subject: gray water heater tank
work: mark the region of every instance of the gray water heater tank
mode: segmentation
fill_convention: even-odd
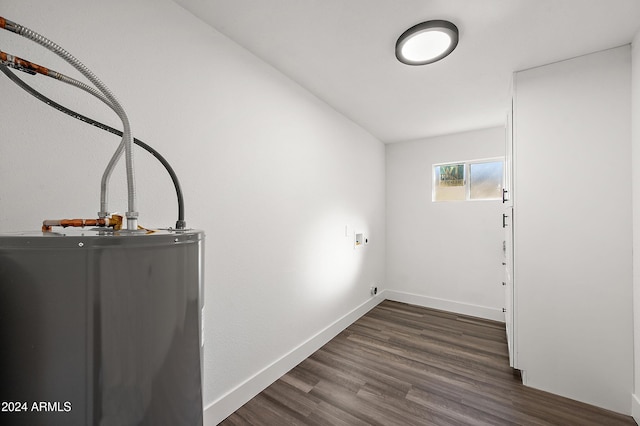
[[[202,425],[201,311],[203,300],[203,254],[204,234],[199,231],[157,231],[152,233],[110,232],[95,230],[66,230],[62,232],[46,232],[0,235],[0,425],[57,426]]]

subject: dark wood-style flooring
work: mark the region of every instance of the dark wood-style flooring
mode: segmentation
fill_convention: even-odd
[[[523,386],[519,377],[509,366],[504,324],[385,300],[328,343],[226,419],[220,425],[382,425],[386,426],[433,425],[565,425],[595,426],[636,425],[632,418]]]

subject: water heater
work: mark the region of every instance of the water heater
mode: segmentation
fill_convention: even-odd
[[[102,426],[119,425],[202,425],[200,310],[202,298],[202,259],[203,233],[198,231],[158,231],[147,234],[120,234],[111,232],[70,230],[63,233],[26,233],[0,236],[0,396],[2,425],[98,425]]]
[[[145,425],[202,425],[200,310],[202,301],[203,233],[198,231],[158,231],[151,233],[119,233],[94,230],[70,230],[63,233],[23,233],[0,236],[0,398],[3,408],[0,417],[3,425],[98,425],[102,426]]]
[[[41,231],[0,234],[0,424],[27,426],[201,426],[203,422],[201,313],[203,301],[203,232],[187,229],[184,217],[184,199],[175,172],[157,151],[134,137],[128,117],[119,101],[100,79],[62,47],[28,28],[0,16],[0,29],[26,38],[50,50],[76,69],[90,84],[0,50],[0,71],[31,95],[69,116],[123,137],[103,173],[100,188],[100,207],[96,218],[44,220]],[[178,213],[175,229],[149,230],[139,226],[133,165],[133,144],[146,150],[162,163],[173,181],[177,197]],[[122,130],[113,128],[76,112],[44,96],[14,74],[9,67],[33,76],[40,75],[87,92],[111,108],[122,121]],[[107,196],[110,176],[124,153],[128,201],[125,217],[110,213]]]

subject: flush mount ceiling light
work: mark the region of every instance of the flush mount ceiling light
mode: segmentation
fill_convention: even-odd
[[[399,37],[396,43],[396,56],[399,61],[409,65],[423,65],[435,62],[442,59],[448,55],[454,50],[458,43],[458,29],[453,23],[443,20],[431,20],[416,25],[410,28]]]

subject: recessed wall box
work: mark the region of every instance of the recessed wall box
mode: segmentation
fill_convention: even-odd
[[[361,233],[356,233],[355,236],[355,241],[354,245],[357,249],[357,247],[361,247],[364,243],[364,235]]]

